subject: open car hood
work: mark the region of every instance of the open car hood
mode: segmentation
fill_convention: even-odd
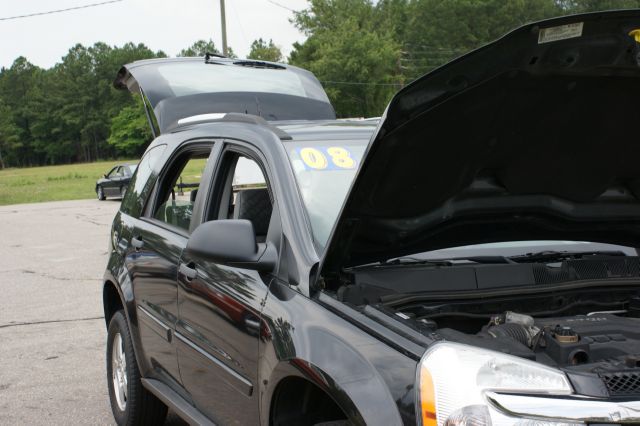
[[[120,69],[114,82],[115,87],[141,95],[147,111],[147,116],[154,135],[167,132],[182,124],[181,119],[220,113],[240,113],[260,116],[268,121],[297,120],[322,120],[335,118],[335,113],[321,85],[312,73],[294,66],[260,61],[211,57],[206,58],[166,58],[137,61],[124,66]]]
[[[442,248],[501,241],[526,240],[574,240],[612,243],[640,247],[640,109],[637,102],[640,95],[639,45],[633,31],[640,28],[640,10],[569,16],[527,25],[420,78],[394,95],[369,146],[324,253],[322,274],[336,272],[341,268]]]

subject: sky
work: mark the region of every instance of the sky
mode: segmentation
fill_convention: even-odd
[[[88,46],[100,41],[113,45],[120,46],[127,42],[143,43],[153,50],[162,50],[170,56],[174,56],[182,49],[201,39],[212,39],[218,49],[222,50],[220,23],[220,0],[123,0],[119,2],[83,9],[20,19],[6,20],[2,18],[74,7],[101,2],[106,0],[0,0],[0,67],[9,67],[18,56],[23,56],[36,65],[47,68],[60,61],[70,48],[78,43]],[[288,21],[294,14],[288,9],[301,10],[307,7],[307,0],[225,0],[228,44],[239,57],[245,57],[249,52],[252,41],[258,38],[271,39],[288,56],[294,42],[304,40],[304,36]]]

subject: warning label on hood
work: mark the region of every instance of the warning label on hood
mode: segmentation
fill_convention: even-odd
[[[557,41],[567,39],[579,37],[582,35],[583,27],[583,22],[569,24],[547,28],[541,29],[539,32],[538,42],[539,44]]]

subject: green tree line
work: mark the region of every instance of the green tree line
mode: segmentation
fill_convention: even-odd
[[[24,57],[17,58],[9,68],[0,68],[0,168],[84,162],[121,157],[134,157],[141,154],[152,138],[140,99],[124,91],[116,90],[112,84],[118,70],[124,64],[143,59],[167,57],[163,51],[153,51],[143,44],[128,43],[120,47],[97,43],[89,47],[79,44],[71,48],[58,64],[48,69],[41,68],[31,63]],[[250,56],[264,60],[281,59],[280,51],[271,43],[267,44],[260,38],[254,42]],[[206,53],[220,53],[212,41],[200,40],[179,52],[176,56],[202,56]],[[229,49],[228,56],[235,57],[233,50]],[[274,57],[274,47],[278,53]]]
[[[295,13],[292,22],[306,37],[304,42],[294,44],[289,58],[285,59],[277,46],[270,40],[259,39],[253,42],[248,58],[287,62],[311,70],[322,82],[339,117],[366,117],[380,115],[394,93],[412,80],[460,55],[495,39],[512,29],[529,22],[562,15],[603,10],[640,7],[640,0],[309,0],[308,8]],[[144,150],[151,137],[140,101],[127,93],[115,90],[111,83],[120,65],[136,60],[167,56],[163,51],[153,51],[144,45],[131,43],[119,47],[97,43],[88,47],[79,44],[71,48],[58,64],[49,69],[43,69],[32,64],[24,57],[17,58],[11,67],[0,69],[0,167],[84,162],[121,156],[137,156]],[[219,52],[211,41],[201,40],[179,52],[177,56],[200,56],[207,52]],[[236,57],[232,49],[228,56]]]

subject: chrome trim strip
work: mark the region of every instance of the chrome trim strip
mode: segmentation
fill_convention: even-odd
[[[228,382],[234,387],[248,396],[252,396],[253,386],[251,382],[239,373],[234,370],[218,359],[210,354],[199,346],[191,341],[189,338],[176,331],[175,336],[176,338],[214,364],[233,378],[236,383]]]
[[[212,120],[221,119],[225,117],[226,113],[204,113],[206,114],[201,114],[193,116],[182,118],[178,120],[178,125],[188,124],[199,121]]]
[[[137,305],[137,309],[145,315],[143,316],[139,316],[143,321],[152,328],[156,330],[165,340],[169,342],[171,339],[171,328],[165,324],[159,319],[142,306]],[[147,321],[144,321],[144,318],[148,318],[152,320],[152,324]],[[157,330],[158,326],[161,330]]]
[[[614,401],[575,396],[556,396],[540,395],[536,396],[530,395],[506,394],[486,391],[485,396],[488,402],[497,410],[509,416],[529,418],[538,420],[595,423],[638,424],[640,420],[640,400],[632,401]]]

